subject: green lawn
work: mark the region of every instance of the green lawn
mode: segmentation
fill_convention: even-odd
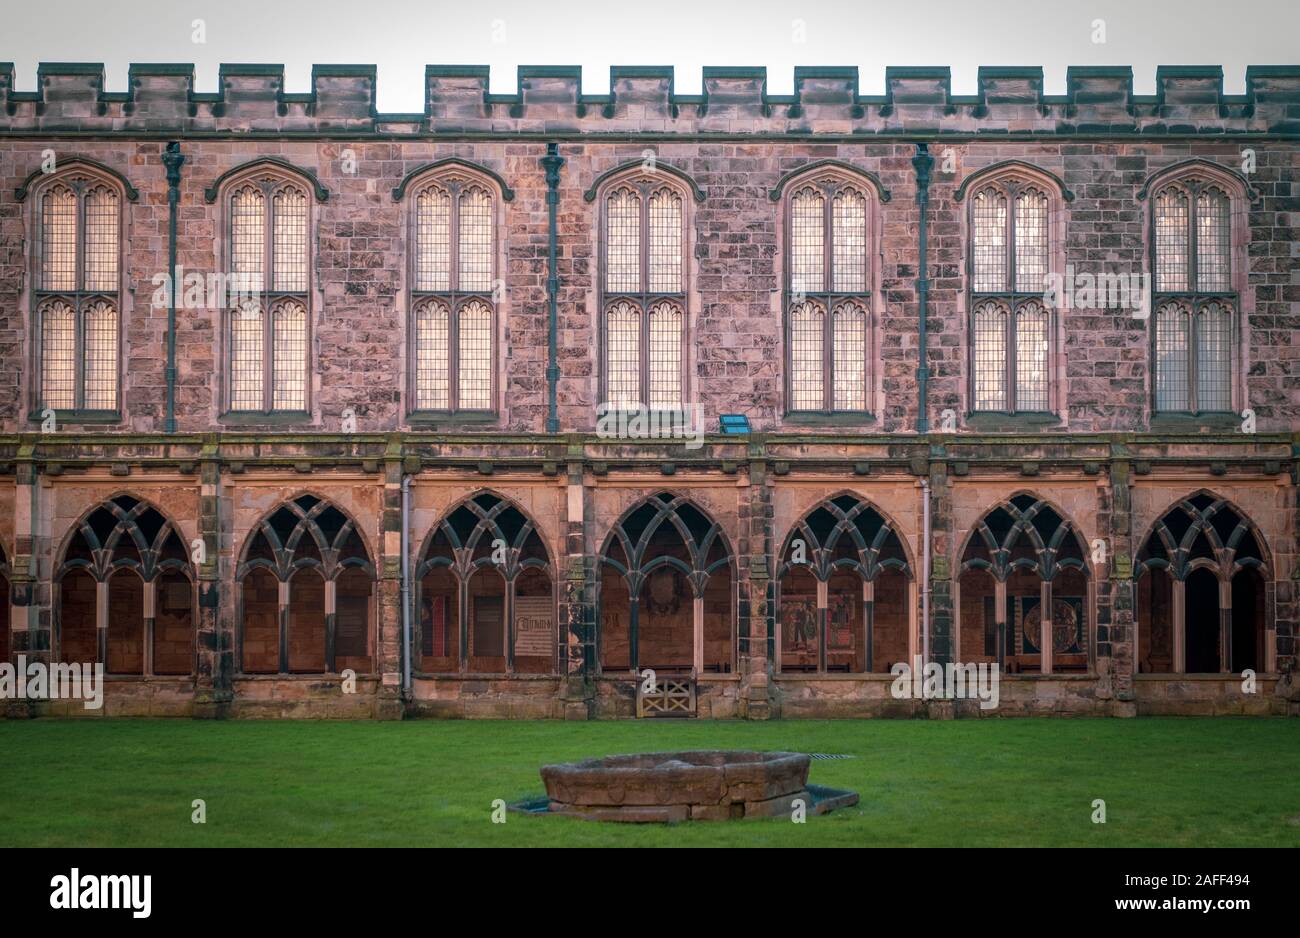
[[[0,805],[0,846],[503,845],[871,845],[1300,846],[1300,719],[1143,719],[1128,720],[790,721],[755,723],[644,721],[582,723],[409,721],[405,722],[0,721],[4,782]],[[509,814],[506,824],[491,823],[492,802],[541,793],[540,764],[620,752],[716,747],[851,753],[855,759],[813,761],[811,781],[861,792],[861,805],[795,825],[787,820],[661,825],[618,825]],[[1106,800],[1107,824],[1091,823],[1093,799]],[[192,800],[206,800],[207,823],[191,823]]]

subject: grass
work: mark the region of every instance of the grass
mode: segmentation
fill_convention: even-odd
[[[1300,846],[1300,719],[1142,719],[1131,720],[787,721],[764,723],[644,721],[580,723],[542,722],[212,722],[121,720],[0,722],[5,794],[0,800],[0,847],[19,846],[495,845],[876,846]],[[491,824],[492,801],[540,794],[539,765],[595,755],[678,748],[745,748],[852,754],[856,758],[813,762],[811,781],[860,792],[861,804],[796,825],[787,820],[661,825],[620,825],[510,814],[505,824]],[[207,823],[191,823],[192,800],[206,800]],[[1106,800],[1107,824],[1092,824],[1093,799]]]

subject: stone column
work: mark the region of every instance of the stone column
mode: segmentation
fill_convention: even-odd
[[[953,640],[953,601],[950,562],[953,540],[952,500],[947,463],[941,460],[929,462],[928,470],[930,488],[930,538],[931,554],[930,587],[930,660],[943,664],[956,661],[957,652]]]
[[[583,445],[576,435],[569,440],[565,473],[565,494],[562,525],[562,553],[556,558],[555,569],[558,582],[557,658],[561,679],[559,715],[566,719],[584,720],[595,716],[595,689],[594,676],[597,669],[595,635],[594,579],[599,573],[596,558],[588,553],[585,471]]]
[[[1044,579],[1040,584],[1040,630],[1039,641],[1041,674],[1052,674],[1054,645],[1054,617],[1052,581]]]
[[[1006,668],[1008,625],[1006,619],[1007,601],[1007,585],[1005,579],[997,578],[995,582],[994,599],[994,610],[997,638],[997,652],[999,671],[1005,674]]]
[[[41,495],[36,463],[34,439],[27,437],[20,444],[17,457],[14,511],[15,550],[11,560],[11,630],[11,657],[15,662],[20,654],[30,662],[50,663],[52,622],[50,577],[45,577],[43,583],[37,575],[39,559],[45,539],[41,536],[39,523]],[[36,707],[30,700],[10,699],[3,702],[7,718],[14,719],[36,717]]]
[[[382,468],[383,492],[380,525],[379,549],[381,557],[376,558],[377,582],[377,608],[375,670],[380,678],[377,694],[375,716],[381,719],[401,719],[405,708],[402,684],[403,656],[411,651],[404,648],[401,593],[402,487],[403,474],[417,474],[421,465],[418,456],[408,460],[403,457],[400,437],[395,434],[389,439]]]
[[[1107,540],[1106,563],[1093,566],[1097,584],[1097,665],[1101,684],[1100,695],[1111,694],[1116,703],[1113,713],[1123,716],[1136,716],[1134,679],[1137,657],[1136,586],[1133,567],[1134,549],[1131,521],[1131,463],[1122,444],[1114,444],[1108,470],[1109,485],[1102,493],[1109,510],[1098,521],[1108,521],[1108,527],[1098,530]]]
[[[198,526],[202,547],[198,565],[198,607],[195,625],[197,650],[193,711],[194,718],[218,718],[227,715],[233,700],[232,679],[236,669],[235,652],[235,592],[233,585],[238,559],[228,531],[223,547],[222,526],[222,480],[215,436],[211,436],[205,441],[199,471],[200,492]]]
[[[766,720],[779,715],[772,678],[775,618],[775,584],[772,577],[775,550],[774,513],[764,456],[765,444],[762,435],[754,435],[749,446],[747,473],[748,486],[742,495],[737,563],[739,575],[737,622],[737,665],[740,676],[738,715],[751,720]]]

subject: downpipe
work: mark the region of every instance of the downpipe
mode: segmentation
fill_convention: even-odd
[[[410,510],[410,475],[403,475],[401,485],[401,523],[400,546],[401,565],[400,580],[400,594],[402,614],[403,662],[402,689],[404,697],[409,699],[412,687],[412,639],[409,540]]]

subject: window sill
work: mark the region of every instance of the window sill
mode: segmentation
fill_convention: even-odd
[[[410,426],[433,429],[453,429],[464,426],[493,426],[499,421],[499,414],[489,411],[415,411],[407,415],[407,421]]]
[[[988,432],[1016,432],[1035,431],[1060,425],[1061,421],[1059,415],[1048,412],[1020,412],[1016,413],[988,411],[966,413],[965,422],[968,429]]]
[[[291,411],[269,412],[245,411],[233,412],[222,414],[219,418],[219,422],[227,426],[244,427],[273,426],[290,426],[310,424],[312,420],[311,414],[307,412]]]
[[[120,424],[123,420],[120,411],[101,411],[85,410],[81,411],[67,410],[54,410],[54,417],[56,426],[67,424],[103,425]],[[39,424],[45,420],[44,411],[34,411],[28,414],[28,422]]]
[[[1178,413],[1172,412],[1152,413],[1147,426],[1152,430],[1209,431],[1234,430],[1241,425],[1242,419],[1240,415],[1229,412]]]
[[[854,427],[875,424],[876,418],[871,412],[857,411],[828,412],[823,411],[786,412],[781,419],[784,425],[799,427]]]

